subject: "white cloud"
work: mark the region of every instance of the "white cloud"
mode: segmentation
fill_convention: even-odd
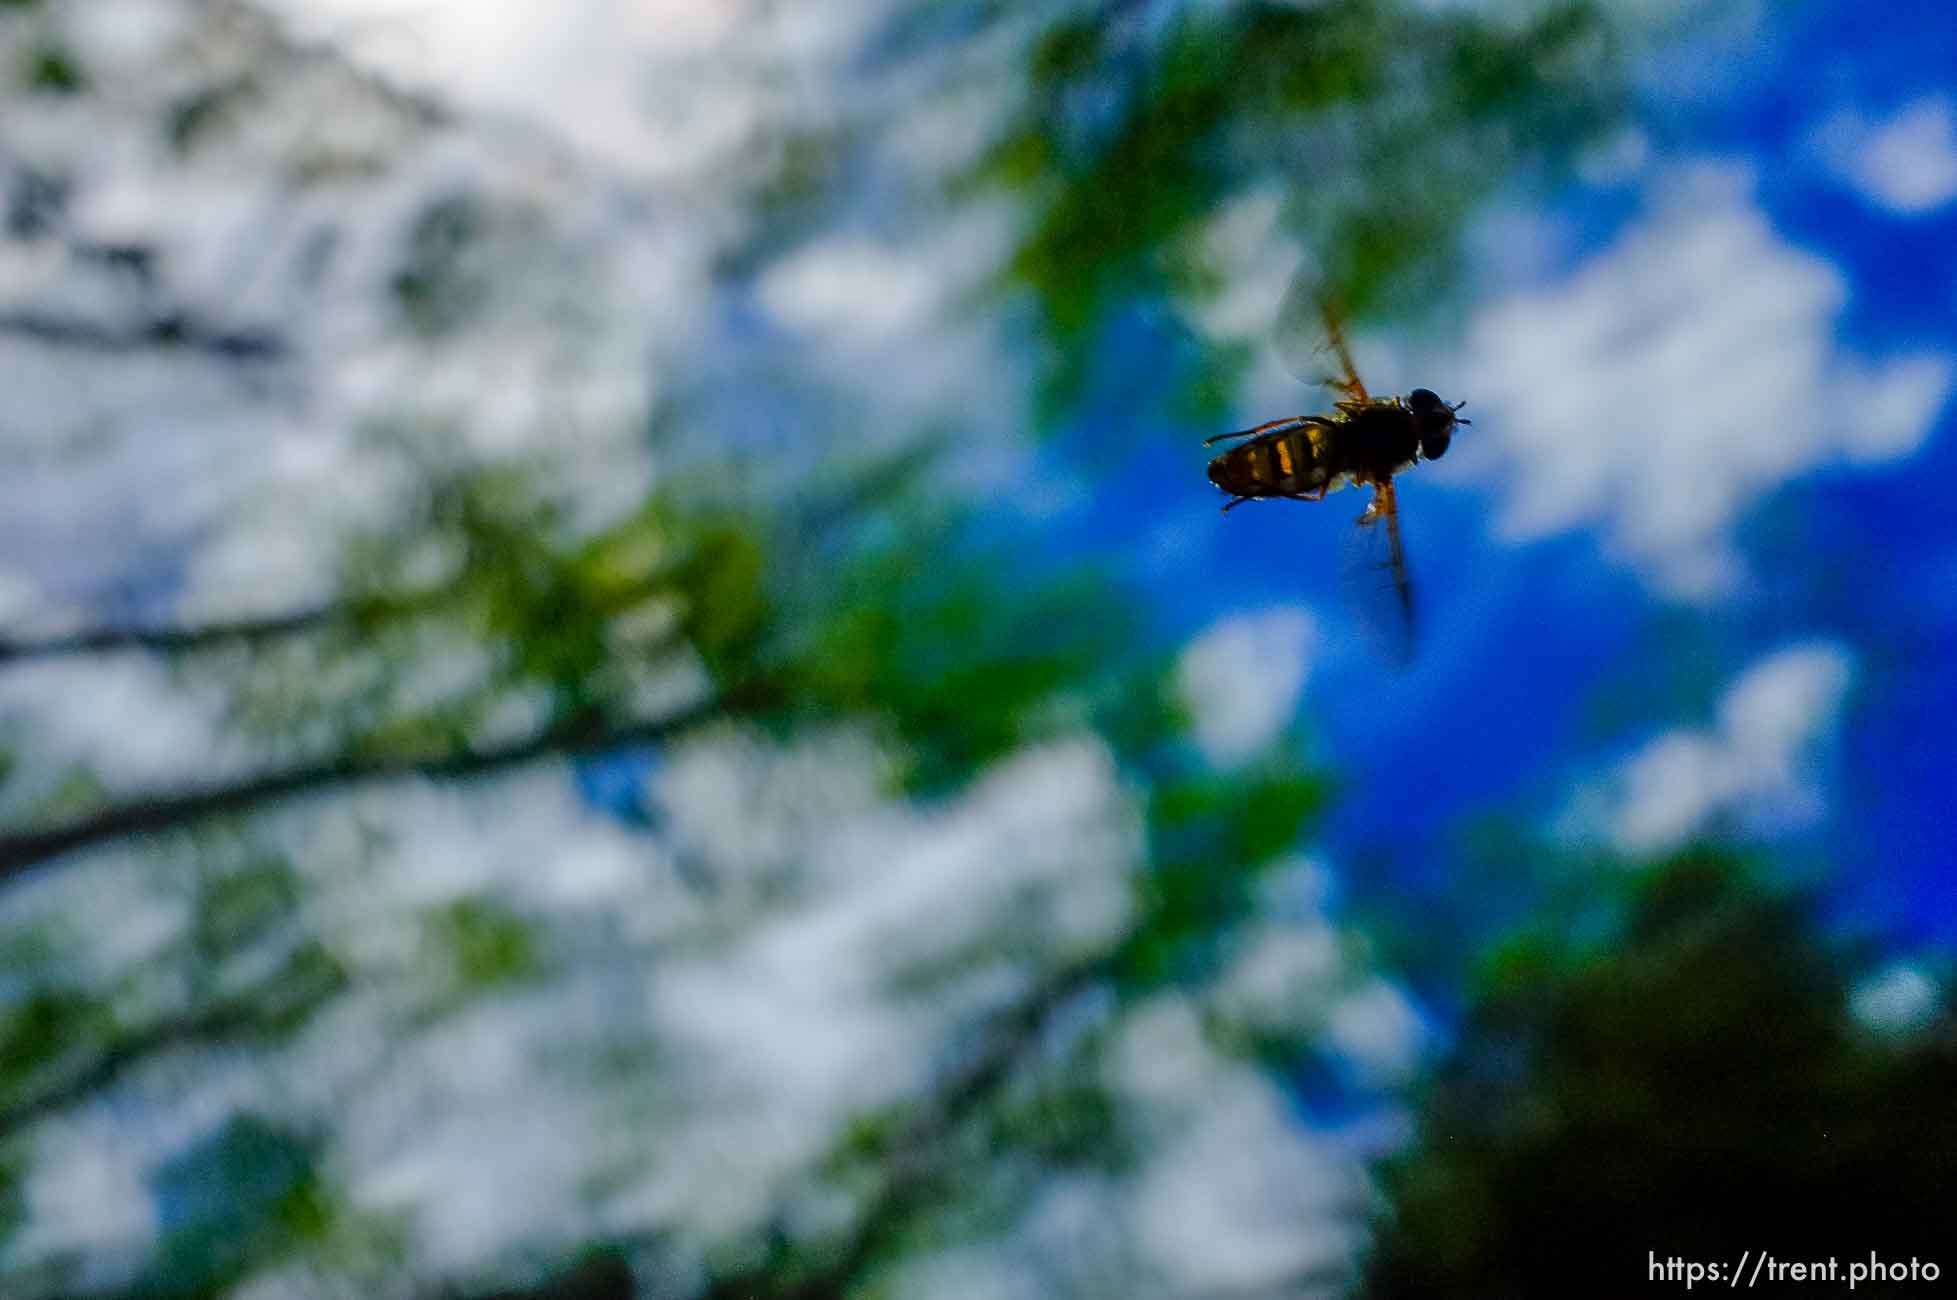
[[[384,533],[415,505],[412,465],[539,458],[582,522],[617,512],[693,450],[717,458],[746,438],[780,438],[782,411],[797,412],[797,457],[771,459],[798,475],[836,450],[810,441],[819,429],[855,456],[911,445],[925,429],[961,429],[942,471],[971,487],[1023,474],[1026,377],[995,316],[946,309],[997,260],[1017,229],[1011,205],[906,206],[918,219],[895,229],[883,213],[837,224],[850,233],[792,250],[757,286],[792,338],[756,343],[746,282],[719,269],[766,218],[754,195],[797,165],[783,141],[866,150],[887,175],[934,190],[941,152],[911,135],[912,118],[867,107],[917,96],[853,57],[892,2],[812,9],[728,3],[647,6],[597,0],[555,6],[403,0],[274,4],[306,36],[345,43],[391,78],[451,95],[485,116],[429,122],[327,60],[294,69],[237,139],[220,131],[187,156],[158,139],[191,74],[215,84],[262,63],[265,32],[253,23],[204,23],[186,0],[141,0],[122,23],[78,17],[71,34],[85,65],[113,69],[117,95],[10,103],[11,168],[31,166],[69,181],[68,216],[80,236],[151,244],[166,293],[220,326],[276,333],[285,350],[248,368],[185,348],[126,357],[20,339],[0,340],[0,447],[15,471],[0,488],[1,599],[35,629],[100,619],[92,608],[140,592],[146,617],[199,619],[290,608],[330,596],[348,533]],[[462,326],[434,338],[405,330],[392,288],[408,234],[438,200],[474,202],[458,270],[489,286]],[[50,240],[0,241],[0,305],[124,330],[148,309],[129,281],[63,256]],[[953,69],[966,127],[1011,105],[1009,80],[982,74],[1012,52],[1000,45]],[[348,161],[332,184],[286,185],[284,160],[328,155]],[[653,454],[644,419],[653,403],[669,401],[694,415]],[[935,62],[903,75],[947,73]]]
[[[581,1185],[606,1141],[605,1112],[574,1089],[549,1086],[547,1071],[552,1054],[572,1050],[579,1031],[590,1032],[595,1009],[571,988],[489,1002],[415,1040],[395,1045],[390,1076],[341,1116],[342,1158],[354,1174],[351,1197],[363,1207],[412,1213],[417,1254],[436,1269],[464,1271],[522,1249],[572,1239],[590,1224]]]
[[[1816,134],[1816,145],[1824,160],[1842,179],[1875,205],[1899,216],[1911,217],[1929,213],[1957,198],[1957,112],[1949,95],[1939,94],[1916,99],[1885,120],[1873,122],[1854,109],[1846,109],[1829,119]]]
[[[1135,1289],[1183,1294],[1340,1294],[1365,1235],[1358,1210],[1372,1194],[1361,1162],[1336,1142],[1298,1122],[1281,1092],[1254,1069],[1217,1051],[1205,1035],[1209,1009],[1185,994],[1156,995],[1130,1013],[1104,1050],[1102,1075],[1123,1106],[1142,1163],[1113,1189],[1099,1217],[1126,1222],[1133,1256],[1126,1265],[1147,1282]],[[1330,990],[1324,986],[1307,994],[1310,1003],[1323,1008]]]
[[[146,1247],[156,1232],[155,1208],[146,1183],[145,1154],[107,1118],[95,1118],[90,1123],[66,1125],[40,1137],[32,1174],[25,1187],[27,1218],[22,1238],[9,1244],[24,1260],[73,1252],[116,1254]]]
[[[1898,962],[1879,972],[1856,988],[1851,998],[1851,1009],[1858,1020],[1878,1033],[1907,1034],[1922,1030],[1934,1020],[1939,1008],[1940,990],[1936,981],[1919,967],[1907,962]]]
[[[1350,1287],[1366,1237],[1365,1218],[1374,1194],[1361,1160],[1341,1144],[1298,1123],[1287,1098],[1256,1070],[1224,1058],[1202,1043],[1192,1008],[1174,998],[1147,1006],[1113,1045],[1115,1081],[1130,1096],[1136,1164],[1113,1175],[1068,1173],[1046,1180],[1007,1229],[906,1261],[895,1276],[894,1293],[938,1297],[1079,1297],[1110,1294],[1338,1296]],[[1149,1063],[1166,1049],[1175,1059],[1163,1070]]]
[[[1320,917],[1289,923],[1261,923],[1250,927],[1240,938],[1240,947],[1216,988],[1215,1003],[1220,1014],[1233,1021],[1262,1030],[1296,1032],[1322,1018],[1344,971],[1345,957],[1338,932]]]
[[[1284,1098],[1262,1077],[1243,1067],[1223,1068],[1199,1106],[1161,1145],[1134,1187],[1132,1215],[1136,1240],[1172,1293],[1338,1295],[1350,1284],[1361,1233],[1353,1225],[1370,1201],[1371,1191],[1362,1169],[1295,1121]]]
[[[92,620],[88,606],[141,600],[141,617],[168,618],[170,600],[188,619],[292,608],[325,598],[338,578],[347,533],[382,531],[412,505],[408,466],[548,455],[580,506],[628,500],[647,480],[648,357],[698,330],[720,229],[709,217],[678,221],[536,136],[418,117],[326,59],[296,64],[235,136],[218,129],[195,151],[170,148],[157,126],[191,90],[262,66],[267,34],[253,21],[199,21],[200,8],[156,0],[127,7],[132,24],[78,21],[77,55],[115,94],[8,102],[15,139],[2,172],[26,167],[63,177],[70,194],[62,219],[75,237],[149,249],[154,288],[67,253],[52,239],[0,241],[0,303],[9,311],[75,322],[111,339],[140,330],[159,304],[181,305],[198,327],[275,339],[277,350],[248,362],[196,347],[80,347],[13,333],[0,342],[1,450],[13,470],[0,487],[0,551],[11,557],[5,584],[32,630]],[[391,285],[411,232],[436,201],[459,196],[477,204],[461,278],[493,268],[464,325],[426,337],[405,329]],[[293,186],[284,179],[290,159],[330,156],[346,165],[333,184]],[[407,457],[376,429],[418,440]]]
[[[1383,980],[1373,980],[1343,997],[1332,1010],[1327,1026],[1327,1045],[1358,1070],[1362,1079],[1375,1086],[1394,1089],[1410,1082],[1423,1057],[1427,1039],[1426,1026],[1413,1002],[1402,989]]]
[[[23,663],[0,674],[0,721],[36,759],[20,768],[0,797],[0,810],[16,812],[49,797],[73,773],[86,771],[113,793],[180,787],[187,771],[214,783],[246,767],[247,747],[225,732],[225,698],[212,686],[187,687],[153,656],[131,652],[85,659],[52,659]]]
[[[655,138],[645,107],[655,59],[662,55],[680,64],[705,59],[747,25],[755,6],[747,3],[631,5],[615,0],[579,0],[546,8],[499,0],[273,0],[273,6],[309,34],[339,42],[368,64],[411,85],[430,87],[482,111],[548,113],[554,127],[589,150],[651,166],[693,158],[738,131],[742,117],[728,112],[724,95],[662,141]]]
[[[1281,219],[1286,196],[1277,186],[1249,192],[1223,205],[1195,236],[1194,253],[1217,272],[1225,287],[1221,293],[1186,305],[1194,321],[1203,331],[1220,338],[1261,338],[1276,317],[1299,263],[1299,253],[1281,237]]]
[[[862,800],[878,765],[859,761],[857,780],[824,778],[809,764],[759,764],[758,779],[718,786],[684,774],[657,787],[679,842],[696,846],[714,880],[757,868],[775,877],[775,911],[744,929],[739,939],[676,954],[655,971],[648,993],[670,1093],[654,1166],[631,1196],[639,1209],[705,1243],[755,1228],[789,1183],[805,1174],[851,1116],[894,1102],[924,1085],[943,1052],[939,1039],[1014,996],[1038,973],[1028,960],[1058,961],[1106,948],[1128,923],[1132,871],[1142,852],[1140,828],[1109,754],[1083,742],[1027,753],[995,768],[964,797],[936,812]],[[736,837],[725,860],[714,832],[729,814],[763,821],[783,817],[784,837]],[[841,795],[826,819],[819,813],[826,791]],[[795,770],[810,784],[791,791]]]
[[[1212,762],[1222,765],[1242,761],[1273,741],[1293,718],[1319,635],[1313,617],[1301,607],[1289,606],[1224,619],[1185,648],[1177,665],[1177,684],[1198,744]]]
[[[920,328],[935,304],[939,283],[929,267],[894,250],[862,239],[846,237],[810,245],[772,267],[762,280],[759,291],[764,305],[791,326],[814,333],[843,333],[870,342],[885,340],[903,330]]]
[[[1605,831],[1624,852],[1635,854],[1660,853],[1698,834],[1738,828],[1766,833],[1810,823],[1823,812],[1824,801],[1811,768],[1815,748],[1832,730],[1851,679],[1851,660],[1841,647],[1826,642],[1785,649],[1754,665],[1730,686],[1719,702],[1714,725],[1700,730],[1673,730],[1650,741],[1622,766],[1599,802]]]
[[[1184,996],[1166,995],[1151,999],[1128,1015],[1103,1065],[1110,1086],[1131,1097],[1155,1103],[1172,1103],[1204,1093],[1213,1086],[1225,1064],[1205,1041],[1199,1006]]]
[[[1609,248],[1559,283],[1497,302],[1474,319],[1463,354],[1435,365],[1436,380],[1472,402],[1473,436],[1460,438],[1445,471],[1499,480],[1507,498],[1501,521],[1508,535],[1525,539],[1583,526],[1600,528],[1611,546],[1677,595],[1707,601],[1732,590],[1742,573],[1730,536],[1741,513],[1759,496],[1829,459],[1881,460],[1906,455],[1920,445],[1951,389],[1952,359],[1927,353],[1872,363],[1841,351],[1833,334],[1847,289],[1830,263],[1782,242],[1750,198],[1750,179],[1736,169],[1701,166],[1660,177],[1647,215]]]
[[[1211,1010],[1224,1021],[1259,1032],[1312,1037],[1351,1070],[1354,1081],[1363,1087],[1393,1089],[1409,1083],[1431,1041],[1421,1013],[1404,990],[1380,978],[1356,978],[1345,939],[1323,915],[1260,921],[1248,927],[1210,997]]]
[[[515,0],[271,0],[272,6],[304,32],[343,45],[362,61],[401,82],[430,89],[477,112],[544,122],[557,134],[613,166],[648,179],[704,178],[716,167],[752,168],[768,161],[768,140],[781,125],[815,126],[835,107],[824,91],[866,34],[890,9],[889,2],[781,7],[754,0],[571,0],[542,6]]]

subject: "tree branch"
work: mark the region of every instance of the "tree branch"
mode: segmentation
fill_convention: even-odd
[[[551,756],[573,756],[670,739],[702,723],[761,699],[762,691],[755,688],[707,701],[662,719],[617,724],[592,715],[567,719],[516,743],[435,756],[366,758],[344,757],[202,790],[162,796],[109,808],[63,824],[0,835],[0,886],[24,874],[45,860],[128,836],[166,831],[214,816],[244,812],[270,802],[358,783],[407,777],[457,781]]]
[[[0,638],[0,670],[14,663],[67,656],[143,650],[161,653],[182,653],[228,644],[252,645],[340,623],[356,628],[425,611],[455,592],[459,582],[399,592],[377,591],[342,595],[327,603],[290,611],[195,625],[108,625],[38,638]]]
[[[126,352],[149,348],[179,348],[206,353],[224,361],[257,362],[277,359],[287,351],[285,340],[272,333],[250,329],[228,330],[208,325],[178,311],[147,317],[120,328],[83,319],[25,310],[0,313],[0,333],[14,334],[47,343],[106,352]]]
[[[335,967],[293,995],[265,997],[263,989],[234,997],[198,1011],[168,1017],[106,1044],[94,1055],[0,1109],[0,1142],[51,1113],[68,1107],[110,1085],[126,1071],[160,1051],[180,1046],[259,1038],[312,1013],[344,989],[345,978]]]
[[[252,643],[304,631],[324,624],[349,612],[346,602],[232,622],[183,627],[149,626],[114,626],[93,628],[40,639],[0,639],[0,667],[23,661],[135,649],[164,653],[185,652],[227,643]]]

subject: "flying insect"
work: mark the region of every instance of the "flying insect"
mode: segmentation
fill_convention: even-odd
[[[1308,366],[1329,351],[1338,371],[1315,380],[1336,393],[1332,414],[1290,416],[1204,440],[1205,447],[1234,439],[1243,440],[1214,457],[1207,468],[1210,481],[1233,498],[1222,507],[1225,513],[1249,500],[1276,499],[1314,501],[1347,484],[1372,488],[1372,501],[1357,519],[1362,553],[1377,550],[1383,539],[1384,559],[1360,568],[1386,571],[1397,599],[1400,639],[1410,646],[1414,616],[1412,585],[1404,554],[1394,477],[1422,460],[1435,460],[1446,454],[1456,428],[1473,422],[1457,414],[1465,402],[1446,403],[1432,390],[1418,387],[1403,396],[1373,397],[1358,377],[1344,335],[1342,315],[1331,298],[1306,275],[1295,281],[1279,313],[1279,337],[1293,361]]]

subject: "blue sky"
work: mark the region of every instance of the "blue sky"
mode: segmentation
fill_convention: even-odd
[[[1360,341],[1361,368],[1375,389],[1433,385],[1480,417],[1447,466],[1423,466],[1403,482],[1402,499],[1426,624],[1413,670],[1395,674],[1353,637],[1337,581],[1343,535],[1364,500],[1347,493],[1318,506],[1254,505],[1218,518],[1199,436],[1122,397],[1121,372],[1145,377],[1174,331],[1133,325],[1110,346],[1115,376],[1070,436],[1098,462],[1114,428],[1140,448],[1061,531],[1061,544],[1120,556],[1181,632],[1273,605],[1301,605],[1324,625],[1302,704],[1349,789],[1330,830],[1330,856],[1349,865],[1353,892],[1443,897],[1464,829],[1489,812],[1515,815],[1575,842],[1612,843],[1609,822],[1670,783],[1675,807],[1636,814],[1682,832],[1726,833],[1784,854],[1792,869],[1825,860],[1844,922],[1908,945],[1957,940],[1957,878],[1949,848],[1957,742],[1957,525],[1951,518],[1950,358],[1957,293],[1957,29],[1936,6],[1795,5],[1768,9],[1653,63],[1622,158],[1548,201],[1520,196],[1477,236],[1487,264],[1454,339]],[[1282,375],[1245,399],[1244,423],[1291,411]],[[1656,831],[1618,843],[1657,850],[1679,839]],[[1558,342],[1589,329],[1593,346]]]

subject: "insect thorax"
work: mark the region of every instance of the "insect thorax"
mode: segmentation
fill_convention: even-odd
[[[1404,406],[1392,401],[1376,401],[1362,409],[1348,414],[1336,439],[1338,444],[1337,471],[1362,480],[1379,480],[1400,472],[1416,460],[1419,449],[1418,427],[1412,415]]]

